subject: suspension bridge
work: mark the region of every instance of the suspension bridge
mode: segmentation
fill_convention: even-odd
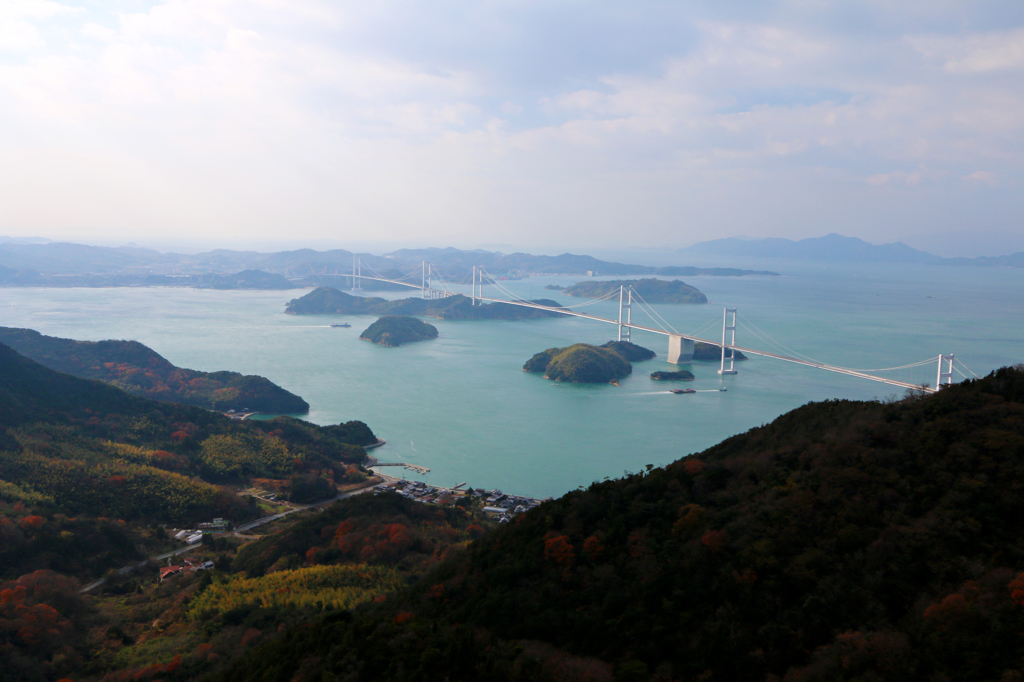
[[[624,287],[600,297],[576,305],[559,307],[543,305],[515,295],[481,267],[473,265],[471,302],[475,306],[485,303],[501,303],[548,311],[562,315],[577,317],[618,326],[618,341],[630,341],[631,330],[638,330],[668,337],[668,363],[687,364],[692,361],[697,342],[721,348],[719,375],[736,374],[736,353],[759,356],[908,389],[935,392],[954,382],[954,372],[965,378],[969,378],[959,367],[978,377],[952,354],[942,354],[902,366],[873,369],[855,369],[819,362],[774,342],[763,332],[759,333],[739,320],[737,308],[723,308],[721,341],[696,336],[707,324],[692,333],[681,333],[674,328],[630,287]],[[364,275],[361,259],[354,255],[351,274],[344,274],[352,278],[352,293],[360,292],[362,280],[380,281],[420,290],[423,298],[438,299],[457,295],[432,264],[424,260],[419,271],[410,273],[399,279],[383,277],[374,269],[367,266],[368,275]],[[936,366],[935,384],[917,383],[871,374],[923,368],[928,365]],[[792,354],[788,354],[736,345],[737,322],[753,335]],[[576,309],[606,301],[612,301],[618,297],[618,319],[589,314]],[[634,306],[645,313],[657,327],[634,323],[632,314]],[[483,284],[491,284],[509,298],[505,299],[483,296]],[[418,273],[421,281],[415,282]]]

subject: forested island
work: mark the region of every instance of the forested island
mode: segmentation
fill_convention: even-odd
[[[436,338],[438,334],[436,327],[413,317],[405,316],[384,316],[377,320],[361,333],[359,339],[371,341],[376,344],[388,347],[395,347],[409,343]]]
[[[680,280],[664,280],[652,278],[635,280],[583,281],[561,290],[567,295],[577,297],[597,298],[620,291],[620,287],[630,287],[648,303],[692,304],[707,304],[707,298],[702,292]]]
[[[654,358],[654,352],[627,342],[609,342],[601,346],[579,343],[568,347],[551,348],[536,354],[524,364],[523,370],[527,372],[543,373],[545,377],[557,381],[580,383],[613,383],[632,373],[632,365],[620,352],[625,352],[638,359],[648,359],[647,354]]]
[[[695,342],[694,349],[693,360],[706,361],[721,361],[722,347],[719,345],[701,342]],[[737,350],[733,350],[735,361],[741,361],[749,359],[743,353]]]
[[[695,378],[692,372],[684,370],[683,370],[669,372],[663,371],[657,371],[650,374],[650,379],[658,381],[693,381]]]
[[[398,315],[434,317],[444,320],[511,320],[554,317],[562,316],[555,312],[505,303],[493,303],[473,306],[471,298],[459,294],[444,298],[433,300],[418,298],[410,298],[391,301],[382,298],[354,296],[330,287],[320,287],[288,303],[285,312],[289,314],[306,315],[335,314]],[[550,307],[561,307],[558,302],[547,299],[538,299],[530,302]]]
[[[300,397],[280,387],[263,377],[228,371],[205,372],[177,367],[148,347],[136,341],[112,340],[93,342],[47,336],[30,329],[0,327],[0,341],[26,356],[52,369],[79,377],[106,382],[134,395],[162,401],[196,406],[219,411],[245,410],[269,414],[303,414],[309,412],[309,404]]]

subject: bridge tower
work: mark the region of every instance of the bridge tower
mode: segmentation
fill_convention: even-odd
[[[620,285],[619,315],[618,320],[618,341],[623,341],[630,342],[630,336],[631,326],[626,326],[631,324],[632,287],[627,288]]]
[[[361,258],[353,254],[352,279],[352,292],[355,293],[362,290],[361,281]]]
[[[718,373],[721,375],[729,375],[738,374],[734,367],[735,355],[735,351],[731,346],[735,346],[736,322],[737,308],[724,308],[723,321],[721,366]],[[730,312],[732,316],[730,325],[729,317]],[[728,359],[729,365],[726,369],[726,362]],[[727,338],[728,333],[731,333],[731,337]],[[729,345],[727,350],[727,341]]]
[[[938,357],[938,364],[936,386],[936,391],[953,383],[953,366],[955,358],[953,354],[946,355],[941,353]],[[943,371],[943,364],[946,363],[945,371]]]

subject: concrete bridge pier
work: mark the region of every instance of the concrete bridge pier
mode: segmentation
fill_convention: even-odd
[[[675,335],[669,335],[668,362],[674,364],[688,364],[692,362],[694,351],[694,340]]]

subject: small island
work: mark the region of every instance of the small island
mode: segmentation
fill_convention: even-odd
[[[522,367],[526,372],[543,372],[546,378],[556,381],[579,383],[615,383],[620,379],[632,373],[632,365],[623,356],[611,349],[582,343],[563,348],[551,348],[535,355]]]
[[[432,339],[438,337],[438,331],[434,326],[412,317],[406,316],[384,316],[372,324],[358,338],[380,345],[388,347],[395,347],[408,343]]]
[[[630,287],[648,303],[691,304],[706,304],[708,301],[706,296],[694,287],[686,284],[680,280],[663,280],[651,278],[636,280],[617,280],[580,282],[562,290],[567,295],[577,297],[598,298],[619,291],[620,287]]]
[[[662,371],[657,371],[650,374],[650,379],[658,381],[693,381],[695,377],[691,371],[684,370],[668,372]]]
[[[695,342],[694,347],[693,360],[702,361],[720,361],[722,352],[721,346],[715,344],[700,342]],[[741,352],[734,349],[734,360],[741,361],[749,359]]]

